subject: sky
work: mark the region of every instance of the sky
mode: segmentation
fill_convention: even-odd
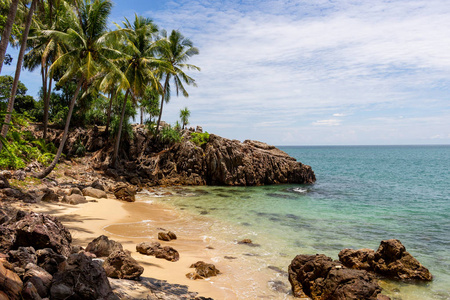
[[[172,124],[179,118],[179,110],[187,106],[191,112],[190,126],[201,125],[204,130],[232,139],[253,139],[276,145],[381,145],[404,144],[450,144],[450,6],[447,0],[307,0],[193,0],[133,0],[123,1],[115,0],[110,22],[121,23],[124,18],[133,19],[135,13],[153,19],[160,28],[180,30],[201,52],[188,62],[201,68],[200,72],[187,72],[196,80],[198,87],[187,87],[190,98],[172,96],[170,103],[164,108],[163,119]],[[25,72],[21,79],[30,88],[30,94],[36,96],[40,83],[40,75]]]

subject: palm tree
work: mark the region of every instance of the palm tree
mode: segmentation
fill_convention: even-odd
[[[38,12],[37,29],[33,31],[34,35],[29,38],[32,48],[25,56],[24,67],[32,71],[39,66],[41,67],[42,86],[42,97],[44,104],[43,133],[43,139],[45,139],[47,134],[49,107],[53,78],[52,73],[49,69],[52,63],[66,51],[66,47],[51,35],[43,34],[42,30],[50,29],[54,30],[63,31],[67,30],[70,26],[70,19],[66,18],[68,9],[73,9],[65,2],[61,0],[55,8],[51,2],[50,4],[42,3]],[[56,8],[56,14],[52,13]]]
[[[195,47],[191,41],[183,36],[178,30],[172,30],[171,34],[168,38],[168,43],[164,44],[160,50],[161,54],[161,58],[169,64],[170,64],[171,68],[170,72],[163,72],[164,85],[163,86],[162,97],[159,115],[156,127],[156,133],[159,134],[159,127],[163,110],[164,102],[168,103],[170,101],[171,93],[170,81],[173,79],[175,85],[177,96],[178,96],[180,90],[185,98],[189,96],[183,84],[183,82],[189,85],[197,86],[194,79],[185,73],[183,69],[191,70],[191,69],[200,71],[200,68],[194,65],[185,63],[191,56],[199,54],[199,50]],[[167,38],[167,34],[164,30],[162,33],[163,37]]]
[[[25,52],[27,44],[28,35],[30,28],[34,11],[36,6],[37,0],[33,0],[30,6],[25,25],[24,31],[22,35],[22,41],[17,62],[15,75],[10,98],[8,102],[7,113],[1,132],[2,137],[6,138],[6,137],[11,119],[11,114],[13,110],[15,98],[19,81],[22,66]],[[2,148],[2,144],[0,144],[0,152]]]
[[[159,78],[156,76],[155,69],[162,66],[161,61],[155,58],[155,49],[164,43],[164,41],[154,41],[154,37],[157,32],[157,28],[154,24],[152,20],[144,17],[135,15],[135,21],[131,24],[127,19],[123,22],[125,35],[124,48],[124,52],[128,55],[121,60],[123,71],[130,85],[126,92],[122,108],[121,116],[119,124],[119,129],[117,133],[112,161],[112,165],[116,167],[123,123],[125,114],[126,103],[130,93],[134,99],[142,97],[148,84],[159,90]]]
[[[74,27],[69,29],[65,32],[49,30],[43,32],[54,37],[58,40],[65,44],[69,50],[61,56],[52,64],[51,69],[57,68],[61,66],[65,66],[66,70],[65,74],[60,78],[59,84],[66,82],[68,80],[77,80],[77,86],[70,103],[64,131],[57,153],[52,163],[43,172],[34,175],[39,178],[44,178],[51,172],[58,162],[63,150],[68,135],[68,131],[73,110],[75,103],[82,86],[86,89],[96,79],[100,77],[108,70],[115,72],[120,73],[116,66],[112,63],[111,58],[120,54],[118,50],[108,47],[107,44],[108,39],[115,37],[111,33],[106,31],[108,18],[113,4],[108,0],[85,0],[79,4],[79,15],[72,14],[72,18],[74,22]],[[127,83],[125,78],[123,84]]]
[[[19,5],[19,0],[12,0],[9,9],[5,26],[4,30],[1,37],[0,48],[0,74],[1,72],[6,52],[14,22],[17,11],[18,3]]]
[[[189,123],[188,120],[190,116],[190,112],[188,108],[186,106],[184,109],[180,110],[180,117],[182,124],[182,128],[184,131],[185,125],[187,125]]]

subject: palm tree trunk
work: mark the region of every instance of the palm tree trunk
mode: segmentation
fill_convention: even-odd
[[[2,68],[10,36],[14,22],[16,14],[19,1],[20,0],[12,0],[12,2],[10,6],[7,18],[4,30],[2,34],[0,46],[0,74],[2,69]]]
[[[163,110],[163,106],[165,99],[164,99],[165,97],[166,89],[168,85],[169,80],[170,78],[168,74],[167,76],[164,85],[161,100],[160,110],[156,127],[156,138],[159,134],[159,128],[162,114]]]
[[[75,93],[70,103],[69,111],[66,120],[65,128],[63,134],[62,140],[61,141],[56,155],[54,159],[50,165],[44,170],[40,173],[34,174],[34,176],[40,179],[45,178],[54,169],[60,158],[68,136],[68,132],[74,106],[82,85],[83,81],[82,77],[78,83],[76,88]]]
[[[142,126],[143,122],[143,117],[144,111],[142,105],[140,108],[140,115],[141,113],[140,118],[140,123]]]
[[[46,97],[44,100],[44,118],[43,123],[44,121],[43,135],[43,139],[45,140],[47,135],[48,123],[49,109],[49,105],[51,93],[52,83],[52,77],[50,77],[48,88],[46,95]]]
[[[11,114],[10,114],[13,110],[15,98],[18,86],[19,79],[24,57],[24,55],[26,48],[26,44],[34,10],[36,5],[37,0],[33,0],[30,7],[28,15],[26,21],[26,25],[23,34],[21,47],[19,53],[18,59],[16,67],[16,70],[10,97],[8,104],[7,113],[8,113],[5,118],[4,124],[2,128],[1,134],[5,139],[7,134],[9,126],[8,124],[11,120]],[[0,152],[2,147],[0,143]]]
[[[105,128],[106,140],[110,139],[109,138],[109,128],[111,119],[111,115],[112,107],[113,100],[116,94],[115,90],[113,90],[110,95],[109,107],[108,108],[107,115],[106,130]]]
[[[127,89],[124,100],[122,108],[121,117],[118,130],[117,136],[116,138],[114,152],[112,162],[113,167],[117,168],[117,161],[119,148],[121,136],[122,128],[125,114],[127,99],[129,93],[129,89]]]

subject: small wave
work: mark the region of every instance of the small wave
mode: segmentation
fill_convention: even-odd
[[[308,189],[304,188],[296,187],[298,188],[293,188],[288,191],[291,191],[296,193],[300,193],[303,194],[308,192]]]

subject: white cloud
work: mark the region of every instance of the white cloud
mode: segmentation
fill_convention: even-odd
[[[337,126],[341,125],[341,120],[333,119],[329,119],[325,120],[319,120],[315,122],[312,123],[312,125],[317,126]]]

